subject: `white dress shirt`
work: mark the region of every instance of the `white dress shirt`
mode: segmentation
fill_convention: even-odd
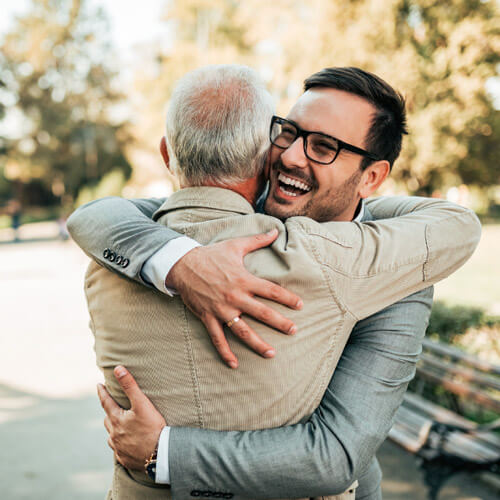
[[[145,262],[141,270],[141,275],[144,280],[152,284],[159,290],[167,295],[172,296],[176,294],[176,290],[165,285],[166,278],[174,265],[191,250],[201,245],[194,240],[185,236],[173,239],[167,243]],[[158,444],[156,475],[156,483],[163,484],[170,484],[169,457],[169,442],[170,426],[165,426],[161,432]],[[362,199],[357,214],[353,220],[357,222],[361,221],[364,215],[365,205]]]

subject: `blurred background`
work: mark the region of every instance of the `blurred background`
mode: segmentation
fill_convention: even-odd
[[[436,287],[436,302],[428,335],[500,366],[500,2],[496,0],[273,0],[144,0],[140,2],[103,0],[3,0],[0,27],[0,480],[0,498],[102,498],[110,481],[111,459],[94,390],[100,376],[96,369],[82,286],[87,259],[67,237],[64,221],[74,208],[97,197],[115,195],[130,197],[167,196],[177,185],[164,168],[158,152],[169,95],[177,79],[192,68],[211,63],[244,63],[257,69],[275,98],[278,110],[284,116],[301,93],[304,78],[324,67],[354,65],[379,74],[407,97],[410,135],[405,138],[403,152],[381,194],[414,194],[446,198],[474,209],[484,222],[483,238],[475,255],[460,271]],[[385,498],[426,498],[414,458],[388,442],[382,449]],[[451,481],[440,498],[499,498],[490,486],[464,478]],[[490,422],[500,415],[469,408],[468,419]],[[425,396],[446,407],[447,403],[439,387]]]

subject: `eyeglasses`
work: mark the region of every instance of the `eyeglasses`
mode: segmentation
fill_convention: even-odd
[[[323,165],[327,165],[333,163],[342,149],[350,151],[368,158],[374,161],[381,160],[378,156],[328,135],[318,132],[312,132],[301,129],[298,125],[293,122],[277,116],[273,116],[270,129],[270,140],[272,144],[282,149],[288,149],[299,137],[303,137],[304,152],[305,156],[310,160]]]

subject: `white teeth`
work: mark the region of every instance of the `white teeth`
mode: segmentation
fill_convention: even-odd
[[[278,177],[279,181],[285,184],[293,186],[307,192],[311,190],[311,187],[302,182],[292,178],[286,176],[282,173],[280,173]]]

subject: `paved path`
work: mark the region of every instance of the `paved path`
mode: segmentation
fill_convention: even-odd
[[[103,414],[95,395],[95,383],[102,379],[95,365],[92,338],[87,326],[88,320],[82,286],[87,259],[71,242],[49,241],[14,244],[3,243],[0,234],[0,293],[1,315],[0,354],[0,499],[60,500],[75,499],[95,500],[104,498],[111,472],[111,453],[107,447],[104,429],[102,425]],[[425,500],[425,495],[413,458],[388,442],[382,449],[380,456],[384,471],[384,498],[389,500],[404,499]],[[445,499],[468,500],[477,499],[491,500],[499,498],[468,478],[461,478],[446,489]],[[51,237],[50,229],[41,236]]]

